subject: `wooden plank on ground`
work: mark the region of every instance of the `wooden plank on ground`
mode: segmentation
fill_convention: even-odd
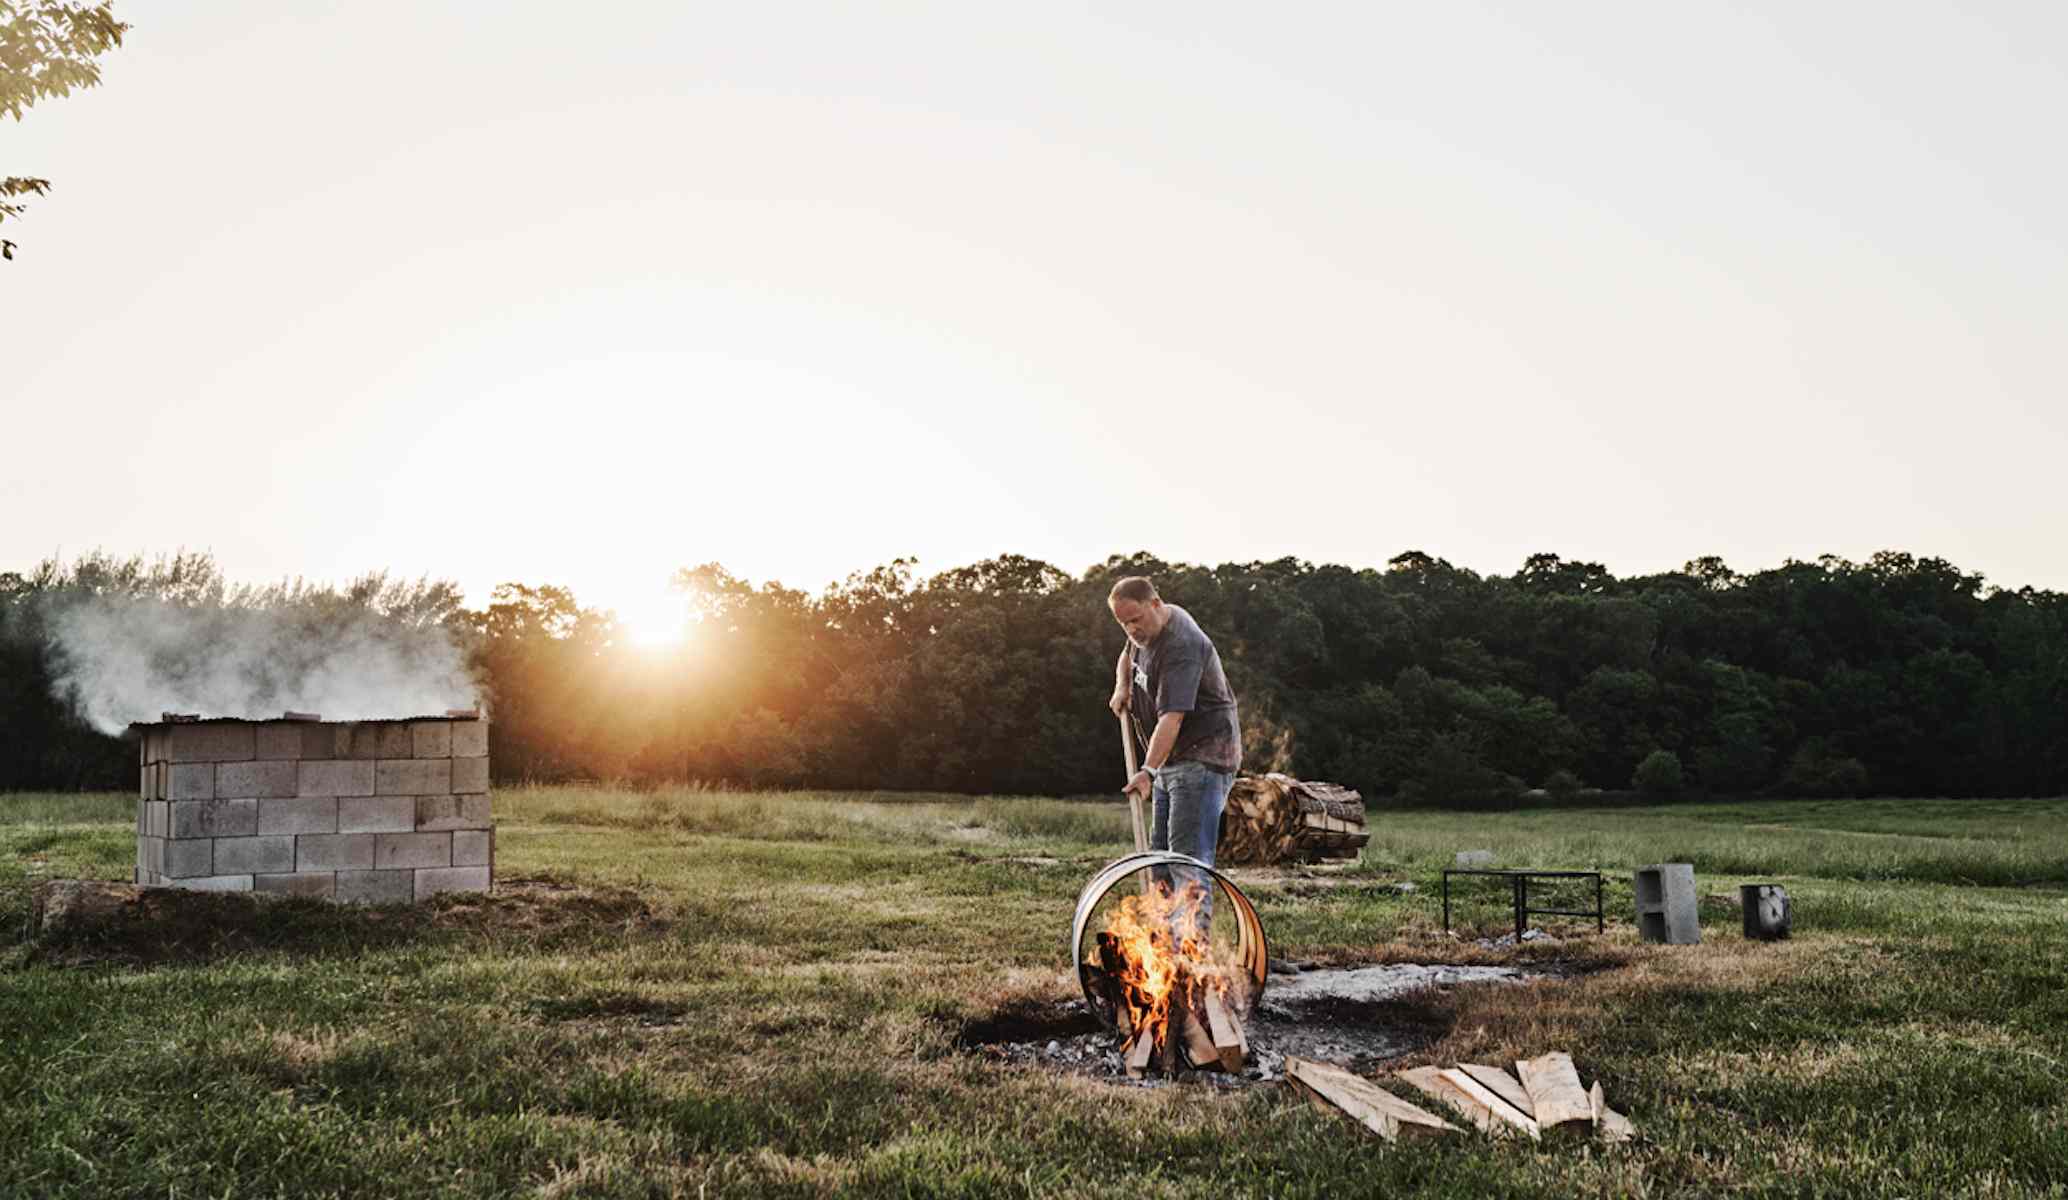
[[[1285,1075],[1389,1143],[1405,1136],[1434,1136],[1458,1131],[1457,1127],[1387,1092],[1373,1082],[1340,1067],[1288,1055],[1285,1061]]]
[[[1433,1098],[1441,1101],[1468,1119],[1475,1127],[1492,1136],[1504,1136],[1520,1130],[1535,1140],[1540,1134],[1534,1122],[1478,1083],[1456,1071],[1429,1067],[1397,1071],[1398,1076]]]
[[[1520,1131],[1536,1141],[1540,1136],[1540,1128],[1534,1119],[1521,1111],[1467,1073],[1452,1067],[1439,1072],[1439,1080],[1467,1096],[1503,1127],[1503,1132],[1510,1130]]]
[[[1514,1076],[1499,1067],[1466,1063],[1457,1068],[1508,1102],[1525,1116],[1534,1117],[1534,1110],[1527,1091]]]
[[[1593,1122],[1593,1112],[1588,1093],[1582,1086],[1570,1055],[1564,1052],[1552,1052],[1533,1059],[1517,1061],[1517,1072],[1530,1097],[1534,1118],[1541,1128],[1548,1129],[1574,1121]]]
[[[1601,1083],[1597,1079],[1588,1095],[1598,1134],[1605,1142],[1618,1143],[1631,1140],[1635,1135],[1634,1124],[1625,1116],[1608,1107]]]

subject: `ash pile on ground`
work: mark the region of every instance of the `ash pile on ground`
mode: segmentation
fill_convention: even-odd
[[[1437,1036],[1426,1015],[1405,999],[1415,992],[1454,985],[1513,983],[1547,973],[1525,967],[1389,964],[1347,969],[1304,969],[1287,975],[1275,970],[1257,1007],[1244,1025],[1251,1055],[1242,1075],[1179,1068],[1175,1076],[1128,1080],[1121,1056],[1121,1040],[1117,1032],[1102,1027],[1083,999],[1009,1012],[966,1026],[959,1041],[967,1049],[1001,1062],[1036,1066],[1141,1087],[1162,1087],[1176,1083],[1238,1088],[1281,1079],[1287,1055],[1327,1061],[1363,1071],[1405,1055]]]

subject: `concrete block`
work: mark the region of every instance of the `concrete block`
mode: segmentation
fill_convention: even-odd
[[[439,893],[457,891],[487,892],[490,887],[490,871],[486,866],[423,869],[414,872],[414,899],[421,901]]]
[[[410,832],[415,829],[416,800],[410,796],[342,798],[338,800],[338,833]]]
[[[446,721],[422,721],[412,723],[413,756],[417,758],[446,758],[452,755],[451,724]]]
[[[157,837],[147,837],[139,840],[145,854],[145,869],[154,876],[163,876],[165,869],[165,840]]]
[[[489,789],[489,761],[487,757],[452,758],[451,777],[451,790],[455,793],[486,793]]]
[[[169,801],[169,837],[177,839],[250,836],[257,832],[257,801],[248,799],[216,801]]]
[[[379,750],[377,757],[384,759],[405,759],[414,757],[414,741],[411,724],[404,722],[392,722],[376,726]]]
[[[154,731],[145,735],[145,752],[147,761],[157,763],[165,761],[165,737],[163,731]]]
[[[301,723],[289,722],[272,722],[257,726],[255,732],[255,757],[260,760],[293,760],[302,757],[303,727]]]
[[[169,769],[166,794],[169,800],[205,800],[214,798],[215,763],[210,763],[173,764]]]
[[[213,873],[212,851],[214,843],[212,839],[181,840],[159,842],[159,850],[162,854],[162,874],[175,879],[207,876]]]
[[[146,785],[148,798],[155,800],[163,800],[167,798],[169,771],[168,765],[163,763],[153,763],[147,768]]]
[[[375,723],[355,723],[349,727],[346,756],[354,760],[375,760],[384,757],[385,727]]]
[[[421,759],[389,760],[383,759],[376,764],[376,794],[415,796],[450,794],[451,790],[451,759]]]
[[[380,869],[447,868],[451,863],[451,835],[447,833],[375,834],[375,868]]]
[[[1792,928],[1792,902],[1784,887],[1779,885],[1741,884],[1740,889],[1743,934],[1749,940],[1779,940],[1789,938]]]
[[[454,867],[487,866],[492,865],[492,830],[460,830],[452,833],[452,863]]]
[[[166,727],[168,760],[177,763],[236,761],[253,759],[255,751],[254,725],[248,723],[185,724]]]
[[[1700,936],[1693,866],[1686,863],[1654,865],[1637,869],[1632,877],[1640,936],[1646,941],[1670,944],[1699,944]]]
[[[375,864],[375,833],[317,834],[301,835],[296,838],[295,871],[313,871],[372,870]]]
[[[170,813],[171,805],[169,801],[155,800],[150,803],[146,833],[149,837],[162,838],[170,837],[171,818]]]
[[[335,899],[341,903],[391,904],[412,902],[415,896],[414,883],[415,872],[411,870],[365,870],[361,871],[339,871],[336,876]]]
[[[329,872],[296,872],[280,874],[257,874],[253,875],[252,890],[257,892],[327,899],[334,898],[336,887],[336,874]]]
[[[258,800],[257,833],[261,835],[274,834],[333,834],[338,832],[338,800],[333,797],[299,797],[295,798],[271,798]]]
[[[333,796],[370,796],[375,794],[375,763],[371,761],[314,761],[305,759],[298,764],[298,795],[304,797]]]
[[[334,723],[295,723],[301,746],[299,757],[305,759],[338,760],[348,758],[349,738],[345,732],[346,726]]]
[[[174,886],[187,890],[202,891],[252,891],[253,878],[252,874],[234,874],[181,878],[174,881]]]
[[[482,757],[488,755],[488,722],[481,720],[461,720],[450,723],[452,756],[456,758],[469,757]]]
[[[152,780],[152,772],[148,764],[139,767],[139,790],[138,795],[140,799],[147,800],[151,798]]]
[[[466,829],[486,829],[492,827],[492,818],[488,796],[483,795],[464,796],[426,796],[415,799],[415,828],[419,831]]]
[[[214,843],[214,871],[220,874],[285,873],[295,870],[295,840],[292,835],[217,838]]]
[[[136,834],[140,838],[146,835],[149,809],[149,801],[145,799],[138,799],[136,807]]]
[[[297,795],[298,765],[295,761],[249,761],[218,764],[215,775],[215,796],[223,799],[238,798],[291,797]]]

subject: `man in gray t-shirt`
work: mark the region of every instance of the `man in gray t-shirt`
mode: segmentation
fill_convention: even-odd
[[[1146,746],[1140,769],[1125,790],[1153,800],[1154,817],[1149,846],[1187,854],[1211,865],[1215,857],[1221,813],[1242,756],[1237,706],[1213,643],[1184,609],[1163,602],[1148,578],[1130,576],[1113,585],[1108,605],[1129,639],[1116,668],[1115,688],[1109,705],[1116,714],[1129,714]]]

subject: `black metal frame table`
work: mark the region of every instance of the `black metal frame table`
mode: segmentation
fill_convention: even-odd
[[[1602,874],[1598,871],[1458,868],[1446,868],[1442,873],[1444,929],[1447,934],[1450,930],[1451,916],[1450,878],[1454,875],[1467,875],[1504,877],[1512,880],[1516,936],[1519,945],[1527,928],[1527,916],[1544,915],[1594,916],[1597,921],[1597,933],[1605,933]],[[1528,885],[1531,878],[1592,878],[1595,885],[1596,907],[1593,911],[1575,910],[1532,909],[1528,905]]]

